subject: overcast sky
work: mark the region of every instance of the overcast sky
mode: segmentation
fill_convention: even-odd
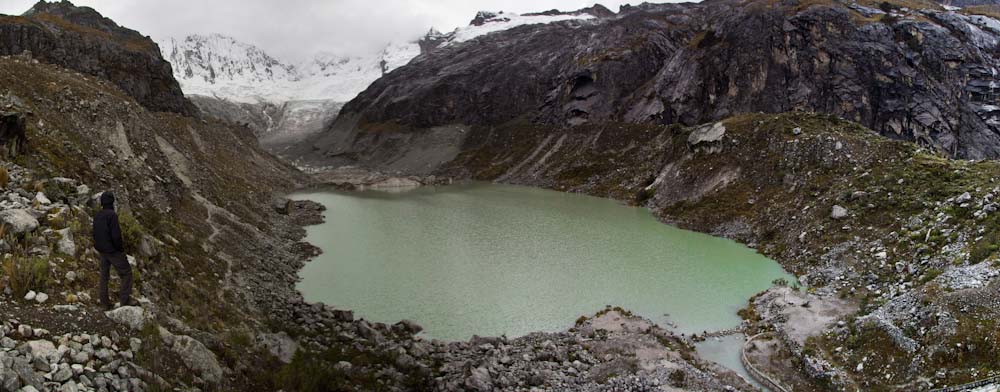
[[[445,32],[468,24],[478,10],[487,10],[523,13],[553,9],[574,10],[600,3],[617,12],[621,4],[639,4],[641,0],[612,0],[604,1],[582,0],[75,0],[73,4],[90,6],[120,24],[157,39],[164,37],[181,37],[191,34],[222,33],[259,46],[273,55],[299,59],[320,51],[348,54],[377,50],[392,40],[415,38],[433,27]],[[18,15],[29,9],[37,0],[0,0],[0,13]],[[649,2],[664,2],[672,0],[653,0]]]

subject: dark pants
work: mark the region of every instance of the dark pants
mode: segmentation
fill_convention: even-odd
[[[114,267],[122,281],[119,294],[119,299],[121,306],[125,306],[129,305],[133,279],[131,267],[128,262],[126,256],[123,252],[115,253],[100,253],[100,270],[99,299],[104,306],[110,307],[111,303],[108,296],[108,287],[110,275],[110,266]]]

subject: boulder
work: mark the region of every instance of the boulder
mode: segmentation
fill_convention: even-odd
[[[289,207],[291,202],[290,200],[283,198],[275,198],[272,202],[272,206],[277,213],[287,215],[291,209]]]
[[[52,376],[53,381],[61,383],[69,380],[73,376],[73,372],[68,364],[62,364],[56,372]]]
[[[960,204],[965,203],[971,201],[972,197],[970,193],[968,192],[964,192],[964,193],[958,196],[955,200],[955,204]]]
[[[161,248],[164,244],[156,238],[149,235],[144,234],[141,239],[138,247],[138,251],[139,255],[146,258],[150,258],[158,255]]]
[[[258,341],[265,349],[284,363],[291,363],[294,355],[299,348],[298,344],[285,332],[270,334],[262,334],[258,336]]]
[[[26,209],[12,209],[8,210],[0,211],[0,222],[7,227],[10,232],[17,234],[21,234],[34,231],[39,227],[39,222],[31,212]]]
[[[18,326],[18,333],[21,337],[26,338],[30,338],[33,333],[33,329],[28,325],[22,324]]]
[[[703,143],[712,143],[721,141],[725,134],[726,130],[725,126],[720,122],[712,124],[705,124],[694,129],[689,135],[687,141],[690,146],[696,146]]]
[[[37,192],[34,198],[34,202],[35,202],[41,205],[47,205],[52,204],[50,200],[45,194],[41,192]]]
[[[56,243],[56,248],[58,252],[63,254],[72,256],[76,254],[76,244],[75,244],[72,232],[70,228],[66,228],[54,231],[59,235],[59,239]]]
[[[138,306],[123,306],[113,310],[105,312],[105,315],[109,318],[121,324],[126,325],[135,330],[140,330],[144,327],[146,323],[152,319],[152,315],[150,314],[143,308]]]
[[[2,380],[2,387],[1,389],[5,391],[18,391],[21,387],[21,383],[17,373],[11,370],[4,370],[0,375],[0,380]]]
[[[469,390],[478,391],[492,391],[492,381],[488,370],[483,367],[479,367],[472,370],[470,376],[465,380],[465,385]]]
[[[42,376],[36,373],[32,365],[25,358],[17,358],[13,363],[12,369],[21,380],[25,388],[30,387],[37,391],[44,387],[44,380]],[[21,389],[21,391],[25,391],[28,389]]]
[[[223,379],[223,371],[214,353],[206,348],[202,343],[189,336],[183,335],[173,335],[170,340],[173,341],[169,348],[179,356],[186,365],[192,370],[196,371],[202,379],[214,385]]]
[[[422,326],[410,320],[405,319],[399,322],[398,322],[391,327],[393,331],[399,334],[413,335],[417,334],[423,330]]]
[[[75,381],[71,380],[70,380],[65,383],[66,384],[61,385],[58,391],[61,392],[76,392],[80,391],[80,389],[78,385]]]
[[[843,207],[838,205],[834,205],[831,210],[831,214],[830,217],[834,219],[842,219],[847,217],[848,215],[848,211],[847,209]]]
[[[51,361],[51,360],[56,359],[57,351],[56,347],[51,341],[45,340],[33,340],[26,343],[27,352],[28,351],[34,356],[44,358]]]

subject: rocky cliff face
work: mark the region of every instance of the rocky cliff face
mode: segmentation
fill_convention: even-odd
[[[1000,157],[1000,112],[997,105],[997,59],[1000,21],[984,15],[946,11],[931,3],[919,8],[854,2],[751,2],[717,1],[694,4],[644,5],[624,8],[616,15],[521,27],[442,47],[383,77],[345,106],[337,122],[310,145],[322,153],[316,160],[334,162],[346,157],[362,161],[377,148],[375,139],[418,137],[427,130],[446,125],[480,126],[483,130],[518,118],[553,127],[604,121],[656,124],[698,124],[745,112],[819,111],[857,121],[889,137],[912,140],[958,157],[975,158]]]
[[[173,78],[170,64],[163,60],[155,43],[137,32],[120,26],[88,7],[76,7],[66,1],[55,3],[40,2],[22,16],[12,16],[0,15],[0,55],[17,55],[29,50],[39,60],[111,81],[147,108],[157,111],[167,111],[192,115],[197,110],[184,97],[177,82]]]

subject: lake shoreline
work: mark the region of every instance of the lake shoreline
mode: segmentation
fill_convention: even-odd
[[[433,344],[439,344],[447,346],[470,344],[484,338],[474,337],[466,342],[461,341],[445,342],[432,340]],[[572,327],[567,331],[565,326],[556,331],[550,332],[540,332],[536,331],[526,334],[525,338],[529,335],[536,335],[559,334],[573,333],[574,328]],[[310,187],[307,189],[299,190],[295,193],[300,193],[304,191],[314,191],[326,189],[336,189],[340,191],[346,190],[341,186],[330,187],[330,185],[321,185]],[[688,346],[694,342],[689,335],[688,337],[681,338]],[[625,204],[619,200],[603,198],[598,199],[612,201],[617,205]],[[661,219],[657,224],[667,226]],[[469,184],[470,182],[466,181],[462,181],[457,184]],[[526,187],[533,189],[545,189],[537,187]],[[508,340],[508,342],[515,341],[520,338]],[[351,190],[350,193],[356,192],[358,190]],[[422,340],[418,335],[415,339]],[[375,325],[381,324],[379,323],[372,323]],[[507,340],[506,336],[501,338]],[[310,260],[311,263],[316,260]],[[635,206],[627,206],[633,208]],[[731,371],[726,369],[726,372]]]

